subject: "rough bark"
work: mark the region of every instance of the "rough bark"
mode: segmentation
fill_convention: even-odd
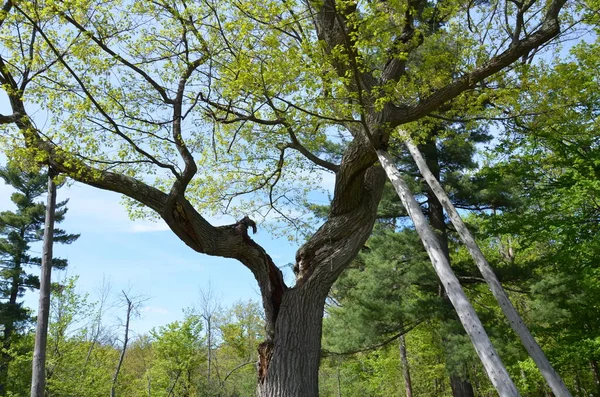
[[[469,302],[457,278],[454,274],[445,255],[436,235],[429,226],[417,202],[395,166],[389,154],[383,150],[376,150],[380,161],[414,224],[417,231],[448,296],[454,307],[465,330],[470,338],[491,382],[501,397],[512,397],[519,396],[519,393],[505,368],[472,306]]]
[[[462,378],[457,375],[450,375],[450,384],[453,396],[470,397],[475,397],[475,396],[472,384],[466,379]]]
[[[280,310],[276,328],[276,336],[273,341],[263,343],[259,350],[260,355],[258,395],[262,397],[302,396],[313,397],[318,397],[318,371],[320,359],[321,338],[324,297],[306,289],[292,289],[285,294]]]
[[[55,210],[56,204],[56,185],[53,178],[57,175],[51,167],[48,173],[48,194],[45,221],[40,282],[39,302],[33,359],[31,393],[31,397],[44,397],[46,375],[45,371],[47,338],[50,301],[51,274]]]
[[[420,171],[428,185],[448,214],[460,237],[467,247],[477,266],[487,283],[490,289],[508,320],[512,328],[519,337],[523,345],[538,367],[549,386],[557,397],[570,397],[571,395],[561,378],[553,368],[540,347],[526,326],[515,308],[510,301],[504,289],[481,251],[474,238],[462,220],[458,212],[443,189],[436,177],[421,154],[417,146],[408,140],[406,144]]]

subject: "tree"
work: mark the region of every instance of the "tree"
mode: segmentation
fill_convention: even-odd
[[[46,192],[48,178],[45,173],[25,172],[13,166],[9,166],[0,170],[0,175],[6,183],[17,190],[10,198],[17,207],[16,212],[4,211],[0,214],[0,234],[4,236],[0,241],[0,255],[2,255],[2,282],[0,289],[1,296],[7,301],[0,304],[0,322],[4,327],[2,342],[2,356],[0,366],[0,393],[2,393],[2,387],[7,384],[6,378],[11,356],[9,352],[17,331],[30,319],[28,312],[19,301],[26,289],[38,289],[40,284],[38,276],[27,272],[26,268],[30,266],[40,266],[41,258],[29,254],[30,245],[42,239],[44,221],[46,206],[36,200]],[[80,235],[69,234],[60,229],[54,229],[54,241],[58,243],[69,244],[76,240]],[[66,207],[67,201],[56,204],[55,220],[58,224],[62,221],[67,211]],[[67,265],[67,261],[59,258],[53,258],[53,267],[57,269],[64,269]]]
[[[420,146],[424,154],[425,161],[437,178],[444,181],[456,196],[471,197],[468,204],[479,206],[488,204],[476,199],[477,195],[472,193],[474,189],[463,182],[465,175],[476,166],[474,159],[477,144],[486,143],[492,138],[483,126],[478,123],[463,124],[424,119],[413,127],[419,134],[423,141]],[[441,247],[443,256],[451,263],[450,248],[450,231],[446,224],[443,207],[435,193],[426,182],[417,188],[425,198],[426,206],[423,211],[427,217],[428,223],[436,235]],[[473,387],[466,374],[454,371],[450,369],[450,383],[455,397],[462,396],[474,396]],[[416,178],[420,181],[419,168],[415,168],[408,152],[402,164],[407,178]],[[437,291],[451,307],[451,300],[442,287]],[[446,319],[459,319],[463,316],[457,308],[458,318],[446,314]],[[452,340],[456,335],[449,334],[444,336],[443,340],[448,341]],[[447,327],[448,331],[455,327]],[[457,332],[462,331],[458,327]]]
[[[124,329],[124,333],[121,351],[115,370],[112,381],[110,396],[115,397],[118,383],[119,374],[124,361],[130,339],[130,322],[133,316],[137,315],[141,302],[139,298],[132,297],[124,291],[122,291],[123,299],[125,304],[126,310]]]
[[[54,180],[57,175],[54,169],[50,168],[47,175],[48,183],[47,203],[46,207],[41,269],[39,302],[37,320],[33,358],[31,393],[31,397],[42,397],[45,395],[46,383],[46,351],[50,306],[51,273],[52,263],[55,215],[56,209],[56,184]]]
[[[206,288],[207,289],[199,289],[199,305],[198,310],[201,317],[204,321],[206,326],[207,348],[207,383],[211,385],[211,366],[213,362],[212,357],[212,353],[214,342],[214,338],[213,331],[215,327],[213,322],[215,314],[219,311],[219,300],[214,291],[210,282]]]
[[[219,367],[218,374],[221,388],[226,395],[243,395],[248,396],[254,394],[256,387],[255,365],[257,361],[257,349],[264,336],[264,332],[262,328],[263,319],[261,307],[256,301],[236,302],[219,320],[219,328],[221,335],[221,342],[217,348],[215,358],[218,359]]]
[[[545,64],[530,66],[522,78],[523,84],[532,85],[529,93],[506,105],[504,111],[510,116],[503,121],[502,147],[497,152],[495,167],[502,173],[516,175],[516,195],[521,206],[511,213],[497,213],[485,221],[487,233],[508,234],[521,246],[536,248],[539,254],[528,260],[534,271],[530,282],[531,296],[528,303],[532,309],[531,317],[536,320],[534,329],[543,337],[553,329],[555,344],[548,344],[549,351],[559,363],[569,362],[593,373],[593,364],[584,362],[598,356],[595,347],[598,334],[596,320],[588,316],[588,302],[597,302],[598,286],[594,256],[597,251],[597,209],[598,185],[597,166],[598,152],[596,115],[599,109],[598,92],[590,87],[598,80],[599,48],[597,42],[574,46],[571,50],[572,57],[568,60],[556,59],[552,65]],[[577,375],[577,381],[571,380],[570,387],[580,393],[585,384],[585,376]],[[582,341],[580,350],[569,341]],[[503,157],[508,153],[512,154],[510,158]]]
[[[55,284],[51,296],[51,305],[47,352],[46,379],[46,396],[51,397],[74,397],[83,395],[93,397],[106,396],[110,394],[114,370],[119,358],[120,352],[114,341],[114,336],[104,331],[98,335],[98,323],[101,319],[106,291],[103,291],[99,302],[91,301],[87,295],[81,295],[76,292],[77,277],[61,280],[60,284]],[[27,361],[31,367],[31,350]]]
[[[497,2],[431,4],[423,1],[401,3],[373,2],[366,5],[343,1],[303,2],[213,2],[209,0],[191,5],[186,2],[84,2],[76,5],[63,3],[5,3],[1,21],[9,50],[0,60],[0,76],[14,113],[0,117],[1,122],[15,126],[6,135],[13,154],[46,163],[78,181],[127,196],[139,215],[146,208],[162,218],[184,243],[200,253],[237,259],[251,271],[259,284],[265,313],[266,341],[260,346],[259,394],[263,396],[315,396],[318,392],[317,380],[323,307],[329,288],[352,260],[371,233],[385,178],[375,150],[385,148],[395,127],[423,118],[554,38],[561,31],[558,17],[565,0],[520,4]],[[335,174],[335,189],[328,218],[296,253],[296,284],[290,288],[268,254],[248,236],[248,229],[256,226],[248,217],[228,226],[214,227],[203,216],[209,209],[267,215],[272,210],[297,227],[297,202],[302,202],[314,178],[301,178],[316,167]],[[31,115],[29,102],[35,102],[51,112],[51,126],[41,132]],[[334,127],[341,131],[341,139],[327,137]],[[342,146],[341,156],[329,150],[334,143]]]
[[[438,293],[439,283],[429,264],[428,259],[414,231],[407,229],[396,233],[388,231],[376,233],[368,242],[369,249],[360,255],[355,264],[345,271],[332,288],[331,297],[332,304],[327,308],[327,316],[324,322],[324,349],[331,355],[337,356],[344,353],[368,351],[390,345],[399,340],[400,348],[391,350],[399,356],[403,370],[402,374],[406,390],[412,390],[406,357],[406,346],[403,336],[424,322],[444,322],[448,316],[447,309]],[[430,326],[432,333],[440,333],[440,327]],[[447,365],[448,372],[456,375],[455,369]],[[390,384],[399,380],[385,379]]]
[[[152,368],[152,388],[158,395],[190,397],[198,394],[201,383],[198,382],[202,365],[205,357],[202,353],[204,341],[201,336],[202,324],[200,316],[188,314],[183,321],[169,324],[152,331],[153,343],[156,358]]]

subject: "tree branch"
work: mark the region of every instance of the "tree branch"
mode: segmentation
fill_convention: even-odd
[[[173,104],[173,100],[167,94],[166,89],[159,84],[144,71],[118,54],[109,47],[99,38],[70,16],[63,12],[59,12],[60,16],[64,18],[87,37],[93,41],[105,52],[116,60],[135,72],[153,87],[160,95],[165,103],[169,104]]]
[[[6,115],[4,115],[0,114],[0,124],[11,124],[16,122],[22,115],[18,114],[14,113],[16,114]]]
[[[169,169],[177,178],[180,175],[173,165],[163,163],[157,159],[152,155],[137,145],[131,138],[121,131],[117,124],[98,102],[88,89],[84,83],[66,61],[63,56],[49,39],[42,29],[40,27],[35,20],[17,6],[15,7],[32,25],[40,34],[53,53],[76,81],[87,97],[98,111],[104,116],[107,121],[114,129],[112,132],[123,139],[137,152],[141,155],[151,160],[153,163],[162,168]]]
[[[544,19],[539,29],[521,40],[515,42],[499,55],[493,57],[484,65],[464,75],[448,85],[432,94],[413,107],[396,106],[390,118],[390,126],[395,127],[416,120],[428,114],[444,103],[458,96],[478,83],[508,66],[535,48],[545,43],[560,33],[560,25],[557,16],[567,0],[553,0],[549,6]]]
[[[410,326],[402,330],[400,333],[396,334],[380,343],[366,347],[361,348],[342,352],[336,352],[328,351],[324,349],[322,351],[324,357],[333,356],[339,356],[352,355],[360,353],[373,351],[385,346],[391,343],[402,336],[405,335],[413,329],[417,327],[423,320],[419,320]]]

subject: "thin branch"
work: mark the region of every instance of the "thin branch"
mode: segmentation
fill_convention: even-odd
[[[156,90],[160,95],[165,103],[173,104],[173,100],[168,96],[166,90],[144,71],[118,54],[110,48],[99,38],[71,17],[63,12],[59,13],[63,17],[75,27],[93,41],[105,52],[124,65],[138,74]]]
[[[101,114],[105,117],[109,124],[113,126],[114,130],[113,132],[130,144],[135,151],[151,160],[155,164],[159,167],[169,169],[177,178],[180,175],[173,165],[163,163],[140,147],[128,136],[120,131],[119,127],[113,119],[106,112],[87,88],[85,84],[65,60],[62,54],[57,49],[40,27],[31,17],[18,7],[14,6],[38,31],[46,43],[54,54],[77,82],[87,97]]]
[[[312,162],[317,165],[324,168],[336,173],[339,171],[339,165],[330,162],[320,158],[311,152],[302,145],[298,140],[292,128],[286,122],[286,128],[292,142],[289,147],[298,151],[305,157]]]
[[[322,349],[322,356],[326,357],[331,356],[337,356],[352,355],[360,353],[365,352],[376,350],[391,343],[402,336],[405,335],[421,323],[424,320],[419,320],[407,328],[402,330],[401,332],[389,338],[378,344],[373,345],[353,350],[342,352],[335,352],[329,351]]]
[[[414,121],[428,114],[444,103],[456,97],[465,91],[473,87],[478,83],[501,70],[536,48],[542,45],[560,33],[560,25],[558,19],[558,15],[567,0],[553,0],[549,6],[543,21],[537,31],[511,45],[503,52],[493,57],[484,65],[466,74],[439,90],[435,92],[415,106],[411,107],[404,107],[396,106],[390,120],[391,127],[396,127],[407,122]]]
[[[221,384],[224,385],[224,384],[231,375],[238,370],[248,365],[255,363],[255,360],[250,360],[252,361],[248,361],[237,366],[227,373],[227,374],[222,381]]]
[[[360,123],[360,120],[352,119],[336,118],[316,113],[307,109],[303,108],[296,104],[284,98],[278,96],[274,96],[273,98],[285,103],[289,106],[306,114],[321,119],[330,121],[334,123],[340,124],[353,123]]]

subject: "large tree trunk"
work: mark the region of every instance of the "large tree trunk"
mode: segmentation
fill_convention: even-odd
[[[258,396],[263,397],[318,397],[318,374],[320,358],[321,342],[322,320],[325,296],[313,294],[315,291],[302,288],[289,290],[284,295],[277,320],[274,338],[272,342],[264,342],[259,348],[259,371]]]
[[[50,166],[48,173],[48,193],[43,244],[43,251],[40,282],[40,293],[33,359],[31,393],[31,397],[44,397],[46,376],[45,372],[46,350],[48,326],[50,299],[52,256],[54,224],[56,201],[56,185],[53,179],[56,174]]]
[[[462,324],[471,340],[491,382],[501,397],[514,397],[520,395],[485,331],[474,309],[468,300],[457,278],[454,274],[435,234],[429,226],[417,202],[395,166],[389,154],[383,150],[377,150],[377,154],[382,165],[414,224],[416,229],[431,260],[434,268],[444,287],[449,298],[458,314]]]
[[[438,181],[439,177],[434,174],[414,143],[407,140],[406,144],[420,171],[430,188],[444,207],[462,240],[467,247],[476,264],[513,329],[518,335],[527,351],[534,361],[553,392],[558,397],[570,397],[571,395],[561,378],[553,368],[540,347],[527,328],[511,302],[495,274],[479,248],[474,238],[468,229]]]

